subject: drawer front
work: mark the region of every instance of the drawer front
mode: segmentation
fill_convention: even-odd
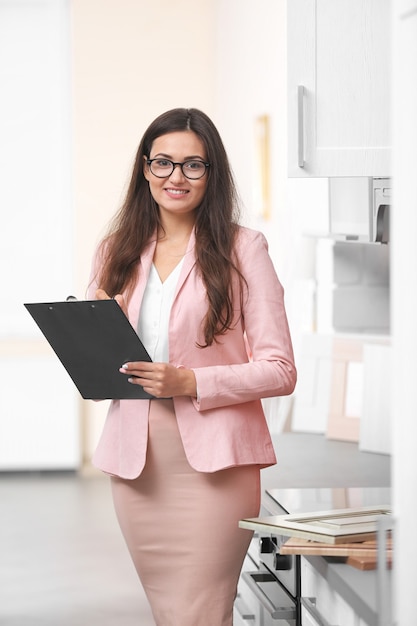
[[[261,619],[262,626],[281,626],[281,624],[287,624],[291,626],[295,626],[296,620],[296,608],[294,600],[283,590],[275,578],[266,570],[256,570],[251,572],[247,571],[242,574],[242,579],[247,586],[260,609]]]
[[[301,612],[302,626],[322,626],[319,621],[317,621],[315,617],[303,606],[302,605]]]
[[[257,571],[257,567],[249,553],[248,553],[244,561],[240,578],[238,584],[238,594],[234,604],[234,611],[237,624],[243,623],[244,625],[249,624],[252,626],[261,626],[261,609],[257,599],[248,585],[244,577],[245,572]]]
[[[316,569],[303,557],[301,560],[301,579],[302,593],[301,604],[304,610],[304,615],[307,612],[316,620],[319,626],[357,626],[358,622],[358,617],[355,613],[354,609],[331,587],[326,579],[318,573]]]
[[[255,614],[248,610],[242,600],[238,597],[235,602],[234,606],[233,615],[233,626],[263,626],[260,620],[260,617],[256,618]]]
[[[315,598],[302,598],[301,602],[302,604],[301,608],[301,612],[302,626],[333,626],[333,624],[329,624],[329,622],[321,616],[316,607]]]

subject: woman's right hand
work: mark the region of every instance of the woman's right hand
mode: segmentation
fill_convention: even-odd
[[[127,306],[123,295],[121,294],[117,294],[113,299],[118,303],[125,315],[128,317]],[[95,295],[97,300],[107,300],[112,299],[103,289],[97,289]]]

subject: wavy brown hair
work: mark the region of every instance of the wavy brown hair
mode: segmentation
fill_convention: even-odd
[[[212,344],[221,335],[231,328],[234,320],[233,299],[233,284],[238,286],[242,299],[242,285],[244,280],[239,270],[234,248],[239,214],[236,188],[226,152],[220,136],[215,126],[208,116],[198,109],[175,108],[162,114],[153,121],[144,134],[137,151],[131,178],[123,205],[110,224],[108,232],[102,243],[103,265],[99,271],[98,284],[112,297],[124,291],[130,292],[137,278],[138,265],[142,252],[156,231],[162,228],[158,207],[150,192],[148,183],[143,174],[144,159],[150,156],[153,142],[162,135],[177,131],[192,130],[203,142],[210,167],[207,172],[208,180],[205,194],[201,203],[196,210],[195,232],[197,266],[206,287],[208,303],[207,313],[203,322],[204,347]]]

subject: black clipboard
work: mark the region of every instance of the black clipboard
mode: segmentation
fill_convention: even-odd
[[[129,321],[115,300],[71,301],[45,303],[25,303],[24,305],[35,321],[70,376],[84,399],[141,399],[154,397],[144,391],[142,387],[128,382],[128,376],[119,372],[119,368],[125,363],[131,361],[151,361],[150,357]]]

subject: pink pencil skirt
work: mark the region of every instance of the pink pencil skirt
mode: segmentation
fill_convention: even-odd
[[[240,571],[253,532],[238,528],[238,522],[241,518],[258,516],[260,506],[260,471],[257,465],[240,466],[211,473],[200,473],[191,468],[185,456],[171,399],[150,402],[148,451],[146,465],[141,475],[136,480],[127,480],[116,477],[111,478],[114,505],[120,526],[136,569],[149,601],[157,626],[231,626],[233,622],[233,606]]]

